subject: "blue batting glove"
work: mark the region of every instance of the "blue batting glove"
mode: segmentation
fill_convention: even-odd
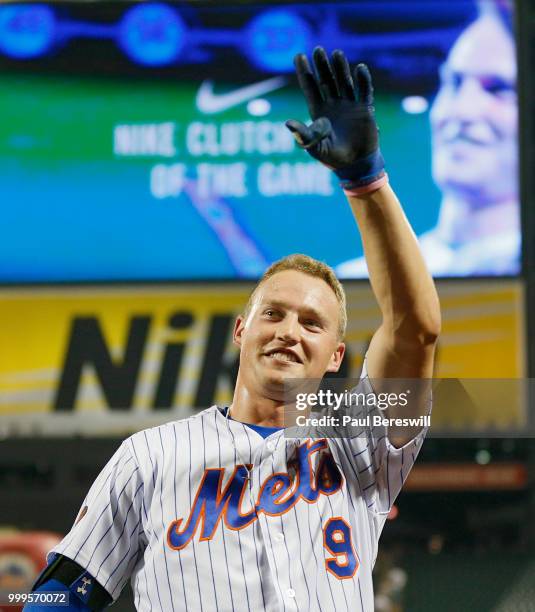
[[[296,120],[287,120],[286,125],[293,134],[298,145],[307,150],[310,155],[333,170],[340,180],[345,191],[355,193],[364,192],[385,182],[384,160],[379,149],[378,132],[373,104],[373,87],[370,73],[367,66],[361,63],[356,66],[353,79],[345,54],[339,50],[333,51],[331,63],[324,49],[316,46],[313,56],[316,74],[311,70],[306,54],[298,54],[294,60],[298,81],[306,101],[313,122],[308,126]]]

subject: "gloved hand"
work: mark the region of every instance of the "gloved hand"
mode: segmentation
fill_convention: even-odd
[[[388,180],[384,170],[384,161],[379,148],[378,133],[373,104],[373,88],[370,74],[366,65],[361,63],[356,66],[353,80],[347,60],[343,52],[337,49],[332,55],[332,67],[324,48],[316,47],[313,53],[316,75],[312,72],[306,55],[298,54],[294,60],[298,81],[307,103],[313,123],[308,126],[296,120],[287,120],[286,125],[293,134],[299,146],[306,149],[312,156],[333,170],[338,177],[345,192],[352,195],[357,195],[375,190]]]

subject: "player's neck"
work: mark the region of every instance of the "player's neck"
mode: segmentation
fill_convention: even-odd
[[[444,197],[441,207],[440,214],[436,230],[442,241],[453,246],[474,240],[483,239],[491,235],[515,231],[519,231],[519,218],[518,203],[510,199],[500,200],[480,208],[473,208],[467,202],[455,197]]]
[[[284,418],[285,406],[282,401],[268,398],[251,391],[244,385],[237,382],[232,403],[229,408],[231,417],[235,420],[245,423],[269,427],[284,427]]]

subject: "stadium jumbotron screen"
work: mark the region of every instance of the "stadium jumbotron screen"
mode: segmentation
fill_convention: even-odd
[[[0,245],[0,283],[20,283],[237,279],[258,277],[268,264],[291,252],[305,252],[330,264],[345,278],[367,277],[358,233],[344,197],[330,172],[298,149],[283,122],[290,118],[309,121],[293,72],[292,59],[296,52],[311,52],[315,45],[344,49],[351,64],[367,62],[374,78],[382,148],[390,178],[419,237],[431,270],[438,277],[518,275],[520,268],[520,247],[515,47],[510,6],[501,0],[430,2],[389,1],[316,4],[233,4],[88,3],[11,4],[0,7],[0,183],[2,187],[3,230]]]

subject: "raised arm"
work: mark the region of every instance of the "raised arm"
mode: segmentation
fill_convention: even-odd
[[[367,355],[368,374],[372,378],[432,378],[435,346],[440,330],[440,310],[438,298],[433,281],[426,267],[415,236],[396,196],[388,183],[375,191],[358,196],[346,195],[361,234],[372,287],[382,313],[382,324],[373,336]]]
[[[314,157],[332,169],[339,178],[361,233],[371,284],[382,314],[382,324],[374,335],[367,356],[368,375],[373,379],[394,378],[428,378],[432,376],[435,347],[440,329],[440,307],[433,281],[426,267],[415,236],[397,198],[389,184],[379,146],[373,103],[373,89],[369,72],[365,64],[359,64],[352,75],[344,54],[340,51],[333,52],[331,62],[322,47],[314,50],[315,74],[311,68],[305,55],[296,56],[296,72],[313,121],[310,127],[293,120],[286,123],[298,143]]]

